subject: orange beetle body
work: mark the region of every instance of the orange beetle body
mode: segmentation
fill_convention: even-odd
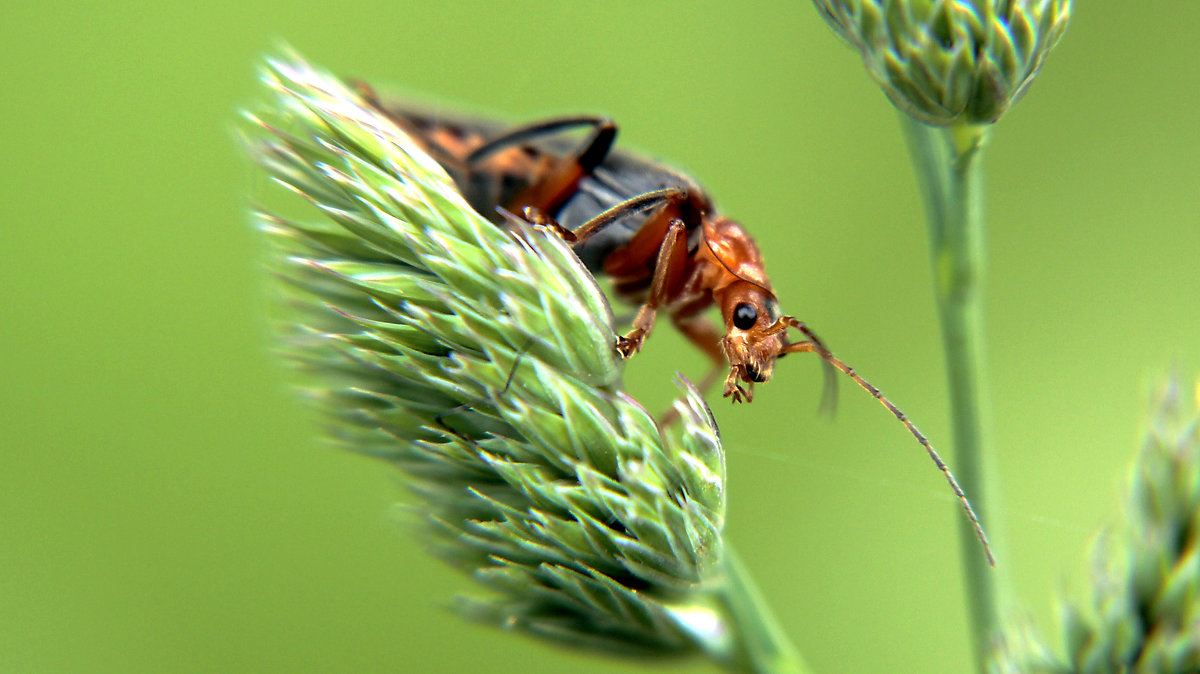
[[[617,128],[605,118],[568,116],[511,129],[490,121],[452,117],[380,102],[368,88],[359,86],[371,102],[400,125],[449,171],[466,198],[478,211],[500,222],[503,211],[528,214],[535,222],[555,226],[574,244],[576,253],[590,270],[610,277],[617,297],[641,308],[630,331],[619,340],[618,347],[626,357],[638,350],[661,312],[718,366],[730,364],[723,394],[737,401],[752,400],[753,384],[769,380],[777,357],[789,352],[824,350],[810,332],[808,341],[789,343],[784,330],[800,323],[781,314],[756,242],[738,222],[718,214],[704,190],[686,175],[627,151],[612,148]],[[725,329],[719,330],[704,314],[714,305],[719,306]],[[591,131],[582,141],[564,133],[580,126]],[[712,374],[701,387],[711,384]]]
[[[630,331],[617,340],[616,348],[627,358],[641,347],[660,311],[719,367],[729,363],[723,394],[737,402],[752,400],[753,385],[771,379],[776,359],[789,353],[814,352],[831,368],[843,372],[885,406],[921,444],[949,482],[993,566],[994,560],[984,531],[960,486],[925,436],[879,390],[834,356],[800,320],[782,314],[764,269],[762,254],[751,235],[737,222],[719,214],[706,194],[691,178],[651,160],[612,147],[617,126],[602,117],[561,117],[512,128],[495,122],[438,115],[380,101],[368,86],[357,86],[367,102],[390,117],[444,166],[471,205],[500,224],[510,213],[521,213],[533,223],[557,228],[590,270],[609,276],[618,297],[640,307]],[[720,308],[723,331],[706,319],[704,313],[714,305]],[[563,133],[579,127],[590,130],[581,142]],[[786,329],[795,327],[805,339],[790,343]],[[711,374],[700,388],[706,388],[715,378]]]

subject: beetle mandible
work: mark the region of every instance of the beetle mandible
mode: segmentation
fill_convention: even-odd
[[[792,353],[814,352],[823,359],[828,372],[841,371],[885,406],[921,444],[948,481],[965,512],[992,566],[995,562],[984,531],[963,490],[929,441],[887,397],[834,355],[805,323],[782,313],[755,241],[741,224],[719,213],[704,190],[692,178],[654,161],[613,146],[618,129],[610,119],[598,116],[564,116],[515,127],[492,121],[444,115],[380,99],[367,84],[356,83],[357,90],[371,106],[387,115],[447,170],[470,205],[501,225],[507,213],[523,213],[532,223],[552,227],[563,235],[589,270],[611,277],[616,296],[639,307],[630,329],[615,345],[626,359],[638,351],[661,313],[715,364],[700,389],[709,388],[724,364],[729,364],[722,394],[736,402],[753,400],[753,385],[771,379],[777,358]],[[720,310],[725,329],[720,330],[703,314],[714,305]],[[786,336],[791,327],[805,339],[793,342]],[[567,134],[580,128],[586,131],[582,141]]]

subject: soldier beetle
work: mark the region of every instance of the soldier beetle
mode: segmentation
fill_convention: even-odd
[[[611,278],[616,296],[639,308],[628,333],[618,337],[615,347],[626,359],[639,350],[662,311],[685,337],[709,357],[716,366],[700,386],[708,389],[728,362],[723,394],[736,402],[751,402],[754,384],[770,380],[777,359],[788,354],[813,352],[824,360],[829,384],[836,384],[834,370],[842,372],[887,408],[923,447],[950,484],[991,564],[995,564],[987,537],[962,488],[930,442],[882,392],[833,355],[812,330],[796,318],[782,314],[755,241],[740,223],[720,214],[702,188],[689,177],[659,163],[613,146],[618,128],[609,118],[595,116],[565,116],[513,127],[498,122],[441,115],[379,99],[370,87],[359,82],[355,87],[370,105],[388,116],[446,169],[473,208],[501,225],[510,213],[522,213],[532,223],[556,229],[570,244],[588,269]],[[719,307],[725,328],[720,330],[703,314],[713,306]],[[801,341],[788,341],[789,327],[804,336]],[[582,141],[567,134],[580,128],[586,132]]]

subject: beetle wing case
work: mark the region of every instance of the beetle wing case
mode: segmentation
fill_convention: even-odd
[[[445,167],[473,208],[496,223],[501,221],[497,207],[509,208],[522,192],[538,182],[558,163],[579,151],[584,139],[579,133],[559,132],[526,139],[493,153],[473,164],[467,161],[471,153],[514,128],[513,124],[477,116],[441,112],[435,105],[423,106],[402,100],[377,100],[372,95],[371,103],[391,117]],[[632,197],[665,188],[681,188],[705,201],[702,189],[689,177],[656,161],[625,150],[613,149],[607,153],[601,163],[581,178],[576,188],[556,212],[548,213],[567,229],[575,229],[599,213]],[[649,217],[650,212],[634,212],[622,216],[574,248],[586,267],[595,273],[603,272],[603,262],[611,252],[629,242]],[[699,242],[699,218],[685,219],[689,231],[689,250],[694,251]]]

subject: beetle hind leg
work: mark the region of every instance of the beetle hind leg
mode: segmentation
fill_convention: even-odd
[[[574,194],[580,181],[594,170],[608,155],[617,135],[617,126],[605,117],[578,116],[553,118],[518,127],[492,139],[470,152],[463,161],[469,166],[478,166],[498,153],[519,147],[536,138],[556,135],[574,128],[591,127],[591,131],[573,152],[562,157],[548,158],[548,164],[536,178],[509,203],[503,205],[516,212],[529,205],[547,213],[554,213]]]

